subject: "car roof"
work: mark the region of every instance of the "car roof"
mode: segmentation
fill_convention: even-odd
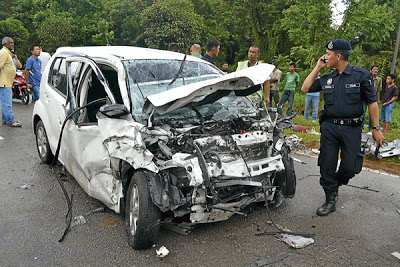
[[[160,59],[181,60],[184,58],[184,54],[170,51],[147,48],[128,46],[89,46],[85,47],[61,47],[57,49],[56,56],[73,56],[79,55],[91,57],[98,57],[107,58],[107,56],[115,56],[120,58],[124,60],[135,59]],[[185,60],[207,62],[192,56],[188,55]]]

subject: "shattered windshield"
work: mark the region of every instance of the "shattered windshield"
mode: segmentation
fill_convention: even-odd
[[[132,103],[132,113],[136,121],[144,124],[148,118],[148,114],[144,114],[142,111],[144,100],[147,96],[165,91],[170,89],[188,84],[219,77],[222,75],[217,69],[203,62],[184,61],[182,70],[174,83],[170,84],[179,71],[183,60],[157,59],[149,59],[147,60],[127,60],[123,61],[127,71],[129,82],[129,86]],[[249,100],[243,97],[237,97],[232,93],[215,102],[194,108],[185,107],[175,110],[164,115],[154,114],[154,123],[165,123],[177,125],[199,124],[209,121],[215,121],[222,120],[243,115],[253,114],[256,112]],[[194,101],[199,101],[203,99],[202,97]]]

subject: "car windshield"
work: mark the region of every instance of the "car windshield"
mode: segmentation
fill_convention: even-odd
[[[148,115],[142,112],[144,100],[147,96],[165,91],[176,87],[209,79],[220,77],[222,74],[215,68],[203,62],[191,61],[188,60],[184,62],[181,72],[177,75],[182,64],[182,60],[161,59],[149,59],[147,60],[124,60],[123,62],[127,70],[130,93],[132,101],[132,114],[138,122],[143,123],[148,119]],[[154,124],[165,123],[176,125],[181,125],[198,124],[210,121],[216,121],[249,114],[255,114],[256,112],[250,101],[243,97],[237,97],[232,93],[215,102],[192,108],[185,107],[175,110],[163,115],[154,114]],[[194,101],[201,101],[205,97],[200,97]],[[170,85],[176,76],[178,78]]]

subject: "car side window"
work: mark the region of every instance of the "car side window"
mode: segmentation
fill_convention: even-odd
[[[53,61],[53,65],[51,66],[49,75],[48,82],[51,86],[65,96],[67,95],[67,85],[66,68],[65,59],[61,58],[58,58]]]

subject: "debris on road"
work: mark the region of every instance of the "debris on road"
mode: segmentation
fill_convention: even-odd
[[[100,206],[102,207],[95,208],[86,212],[81,215],[85,217],[86,217],[94,213],[100,212],[104,212],[104,206]]]
[[[319,155],[320,154],[320,150],[318,149],[312,149],[312,153]]]
[[[24,183],[22,184],[21,184],[17,187],[20,189],[29,189],[33,186],[35,185],[31,184]]]
[[[303,161],[294,157],[292,157],[293,160],[300,163],[305,164],[307,163]]]
[[[291,150],[298,151],[306,151],[307,149],[305,145],[301,143],[302,139],[303,138],[299,138],[296,134],[294,134],[287,138],[287,142],[291,149]]]
[[[391,255],[392,255],[400,260],[400,253],[396,251],[396,252],[391,253]]]
[[[74,217],[72,222],[71,223],[71,227],[73,226],[86,224],[86,219],[81,215],[77,216]]]
[[[290,245],[291,247],[296,248],[303,248],[309,245],[314,243],[314,239],[296,235],[285,234],[281,234],[277,236],[278,240],[282,241]]]
[[[281,254],[283,255],[280,255],[269,257],[259,260],[256,261],[252,263],[244,265],[244,267],[258,267],[268,265],[274,263],[275,263],[284,259],[288,257],[290,255],[286,254]]]
[[[161,247],[159,248],[161,249],[156,250],[157,257],[163,258],[164,257],[168,255],[169,254],[169,250],[164,246],[163,246]]]
[[[170,222],[165,222],[161,224],[161,228],[162,227],[173,232],[177,233],[181,235],[187,235],[193,230],[193,226],[191,224],[183,222],[179,224]]]
[[[385,157],[389,157],[396,156],[400,155],[400,139],[397,139],[391,142],[384,142],[384,144],[379,148],[379,152],[377,153],[376,154],[377,159],[381,159]],[[371,132],[370,132],[368,133],[364,133],[362,134],[361,145],[364,149],[365,154],[375,159],[376,143],[373,139],[372,134]]]
[[[366,190],[374,192],[380,192],[377,190],[372,189],[368,188],[371,186],[368,185],[361,187],[348,184],[347,185],[347,186],[360,189]]]
[[[321,135],[321,133],[315,131],[315,127],[314,127],[309,131],[307,131],[307,133],[317,135]]]

